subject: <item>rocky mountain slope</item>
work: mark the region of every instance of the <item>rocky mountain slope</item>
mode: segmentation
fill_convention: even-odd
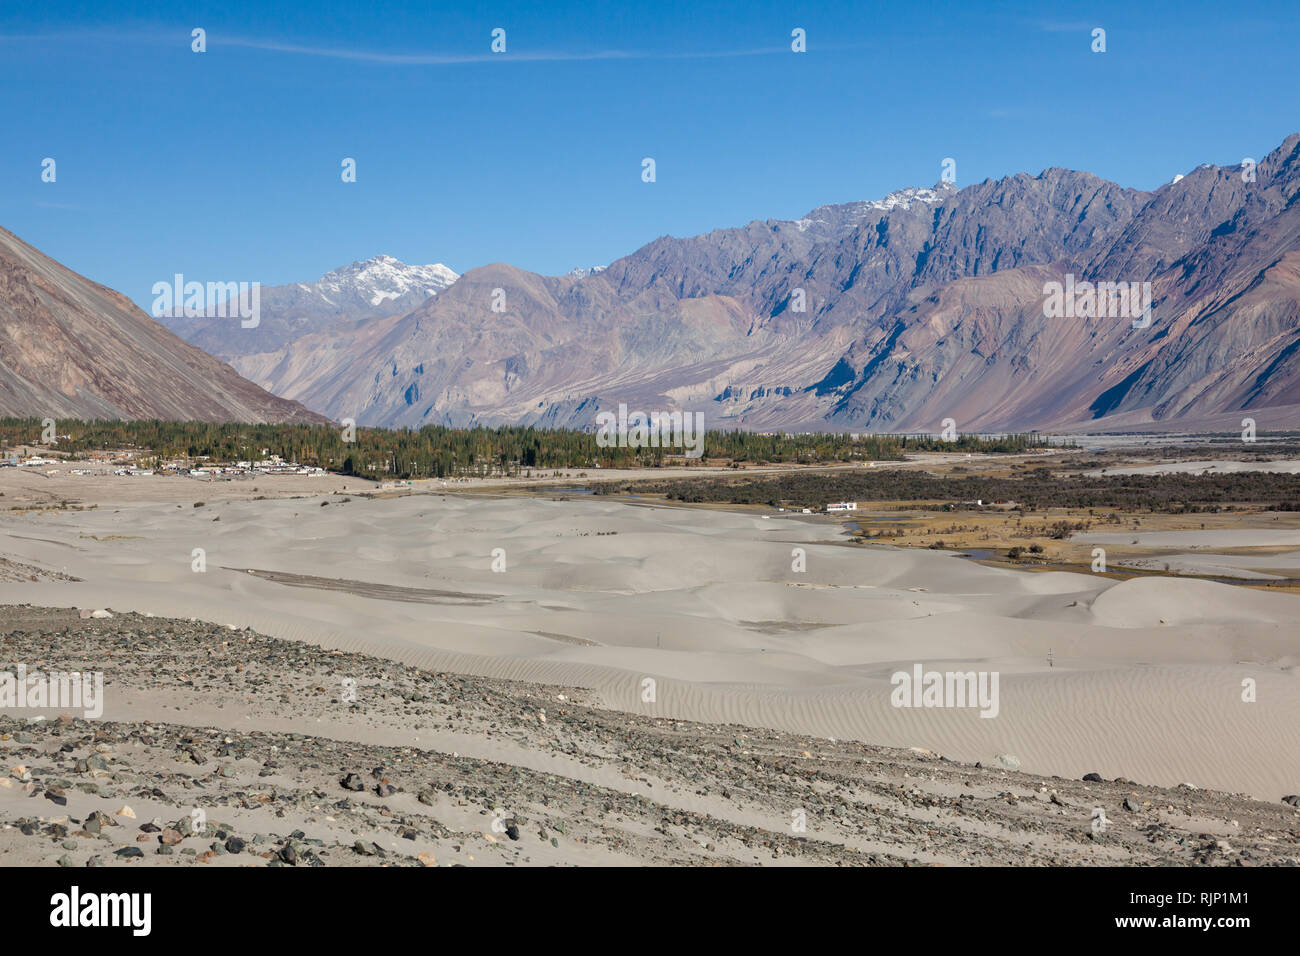
[[[148,418],[183,420],[267,422],[322,422],[327,420],[294,402],[277,397],[241,377],[231,367],[174,335],[120,294],[76,274],[0,228],[0,415],[25,417]]]
[[[1203,166],[1153,192],[1128,189],[1083,172],[1054,169],[966,186],[904,190],[878,201],[821,207],[796,221],[771,220],[683,239],[662,237],[604,268],[548,278],[498,263],[473,270],[409,313],[300,335],[272,351],[239,358],[241,370],[277,393],[337,417],[384,425],[520,422],[592,427],[597,411],[618,407],[702,410],[710,427],[937,431],[947,417],[964,430],[1170,426],[1236,428],[1247,414],[1267,428],[1300,423],[1299,225],[1300,135],[1293,135],[1254,168]],[[1138,329],[1125,315],[1046,317],[1045,286],[1072,282],[1152,284],[1152,322]]]
[[[237,319],[167,317],[161,320],[185,340],[240,367],[240,358],[276,351],[302,335],[350,326],[362,321],[408,313],[455,282],[459,275],[445,265],[408,265],[391,256],[381,255],[331,271],[313,282],[264,287],[260,291],[261,317],[256,328],[244,328]]]

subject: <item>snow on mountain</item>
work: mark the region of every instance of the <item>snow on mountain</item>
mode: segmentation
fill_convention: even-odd
[[[934,205],[942,202],[959,192],[954,184],[941,181],[933,187],[909,187],[891,192],[881,199],[859,201],[823,206],[810,212],[807,216],[793,223],[801,233],[814,226],[836,229],[855,224],[870,213],[910,209],[917,204]]]
[[[298,337],[357,322],[366,322],[410,312],[453,285],[460,276],[444,264],[408,265],[391,256],[380,255],[330,271],[316,281],[261,287],[259,324],[254,328],[242,328],[241,324],[203,319],[175,318],[165,320],[168,327],[187,341],[237,366],[243,356],[274,352]]]
[[[958,191],[953,183],[941,182],[932,188],[919,187],[910,187],[892,192],[881,200],[867,201],[853,205],[859,205],[865,208],[885,210],[892,210],[896,208],[908,209],[916,203],[936,204]]]
[[[414,292],[421,292],[426,296],[432,296],[447,288],[459,278],[458,274],[444,264],[420,265],[408,265],[391,256],[379,255],[329,272],[315,283],[297,283],[298,288],[309,293],[314,292],[332,306],[337,305],[335,300],[347,297],[360,297],[374,307],[388,300],[398,300]]]
[[[573,269],[566,274],[566,277],[575,278],[584,278],[588,276],[598,274],[608,267],[603,266],[595,266],[587,268],[577,268]]]

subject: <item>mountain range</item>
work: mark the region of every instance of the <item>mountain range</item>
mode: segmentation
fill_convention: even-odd
[[[1087,173],[1056,168],[974,184],[903,190],[880,200],[818,207],[798,220],[768,220],[688,238],[661,237],[603,268],[550,278],[499,263],[471,270],[409,312],[318,328],[266,351],[213,347],[253,380],[333,417],[386,426],[520,422],[590,428],[598,411],[617,408],[704,410],[710,428],[937,430],[945,417],[970,430],[1237,426],[1246,413],[1271,426],[1300,421],[1300,305],[1300,208],[1300,136],[1293,135],[1252,168],[1203,166],[1152,192],[1127,188]],[[1048,318],[1043,314],[1046,284],[1076,282],[1152,283],[1152,322],[1144,329],[1117,317]]]
[[[173,329],[270,391],[337,420],[387,426],[519,423],[591,428],[600,410],[702,410],[709,428],[937,431],[948,417],[962,430],[1236,428],[1249,415],[1262,427],[1298,427],[1300,396],[1300,134],[1291,136],[1256,165],[1202,166],[1151,192],[1127,188],[1085,172],[1055,168],[973,184],[904,189],[880,200],[820,206],[798,220],[767,220],[687,238],[661,237],[609,265],[548,277],[496,262],[458,275],[443,266],[408,266],[384,256],[351,265],[311,282],[263,289],[260,325],[246,330],[237,319],[167,319]],[[1150,322],[1097,313],[1053,317],[1044,305],[1052,285],[1130,283],[1151,293]]]
[[[405,264],[390,256],[381,255],[328,272],[316,281],[260,288],[260,317],[257,326],[245,328],[243,322],[225,323],[204,317],[164,316],[159,320],[187,341],[227,361],[279,350],[304,334],[343,329],[366,320],[408,313],[456,281],[458,274],[443,264],[421,266]]]
[[[324,423],[328,419],[290,400],[277,397],[241,377],[230,366],[177,337],[119,293],[84,278],[37,251],[6,230],[0,229],[0,416],[31,417]]]

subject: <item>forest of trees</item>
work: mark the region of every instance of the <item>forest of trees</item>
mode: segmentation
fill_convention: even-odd
[[[268,454],[350,475],[390,479],[468,476],[523,475],[561,468],[684,467],[735,462],[751,464],[780,463],[830,464],[858,460],[900,460],[906,452],[929,451],[978,452],[1021,452],[1048,445],[1048,438],[1035,434],[996,436],[962,435],[954,442],[927,435],[767,434],[740,431],[706,432],[703,458],[687,459],[676,449],[598,447],[594,432],[512,426],[464,428],[428,426],[416,430],[355,428],[355,441],[344,441],[344,430],[332,426],[145,421],[82,421],[62,419],[55,422],[58,452],[77,454],[129,448],[165,459],[207,456],[216,462],[259,459]],[[0,419],[0,442],[9,446],[41,444],[41,419]]]

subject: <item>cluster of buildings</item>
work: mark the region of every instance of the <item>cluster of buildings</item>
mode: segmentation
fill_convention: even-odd
[[[0,460],[0,467],[38,467],[52,465],[62,464],[61,459],[49,458],[44,458],[39,456],[21,457],[16,455],[12,455]]]
[[[838,502],[826,504],[819,513],[810,508],[793,509],[792,513],[806,514],[823,513],[829,514],[833,513],[854,512],[858,510],[858,502]],[[778,506],[777,512],[785,512],[787,509]]]
[[[276,454],[261,460],[247,460],[221,464],[211,464],[206,457],[195,460],[175,460],[161,462],[155,470],[127,467],[116,470],[114,474],[145,475],[150,474],[186,476],[201,479],[228,479],[264,475],[291,475],[317,477],[327,474],[324,468],[302,465],[296,462],[286,461]]]
[[[284,460],[276,454],[260,460],[237,461],[233,463],[213,464],[205,457],[194,460],[180,459],[161,461],[149,467],[136,461],[134,452],[127,451],[116,455],[92,457],[78,460],[51,457],[10,455],[0,459],[0,467],[41,467],[48,474],[54,474],[72,464],[78,465],[67,470],[69,475],[82,476],[110,473],[122,477],[149,476],[155,475],[188,477],[211,480],[263,475],[292,475],[314,477],[326,475],[325,469]],[[52,470],[47,466],[60,466]]]

